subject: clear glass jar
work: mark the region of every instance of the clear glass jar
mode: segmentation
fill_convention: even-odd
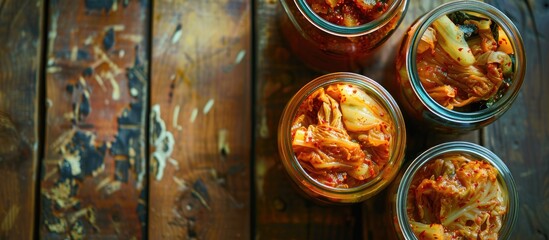
[[[340,26],[327,21],[315,13],[305,0],[279,0],[285,13],[281,14],[281,30],[293,53],[306,64],[312,68],[322,72],[351,71],[357,70],[367,65],[369,56],[390,37],[402,20],[407,8],[408,0],[391,0],[387,1],[388,7],[386,11],[374,20],[365,24],[353,27]]]
[[[491,151],[477,144],[466,142],[457,141],[445,143],[432,147],[421,154],[413,161],[412,161],[403,174],[399,176],[399,180],[394,182],[391,187],[390,201],[394,223],[395,230],[401,239],[417,239],[412,230],[408,215],[408,193],[415,175],[427,164],[444,156],[455,154],[463,154],[488,163],[496,169],[498,173],[497,180],[501,185],[504,198],[507,200],[506,212],[502,219],[502,223],[498,233],[498,239],[509,239],[518,215],[518,194],[516,188],[515,183],[510,171],[501,159]],[[461,208],[465,209],[466,205]]]
[[[394,178],[397,174],[403,161],[406,142],[406,135],[404,119],[396,102],[384,88],[376,82],[364,76],[352,73],[339,72],[321,76],[313,80],[300,89],[287,104],[280,119],[278,133],[278,147],[281,160],[288,174],[300,191],[310,198],[322,203],[353,203],[362,201],[374,195],[386,187]],[[376,175],[372,174],[367,181],[345,187],[329,186],[312,177],[305,169],[297,158],[292,145],[295,134],[292,133],[295,120],[302,104],[311,94],[322,88],[329,88],[329,86],[337,86],[350,87],[361,90],[376,102],[376,112],[383,113],[384,119],[390,119],[391,125],[387,128],[390,133],[389,142],[387,149],[386,162],[378,171]],[[341,124],[347,124],[343,116]],[[339,109],[339,105],[334,104],[335,108]],[[341,125],[346,128],[350,125]],[[340,97],[346,99],[351,97]],[[342,103],[347,100],[340,100]],[[321,144],[320,141],[314,144]],[[366,151],[361,147],[361,151]]]
[[[461,133],[481,128],[493,122],[509,109],[518,94],[524,78],[526,66],[526,60],[521,35],[510,19],[493,6],[480,1],[454,1],[442,5],[432,10],[421,17],[410,27],[404,37],[397,55],[396,64],[397,76],[395,97],[405,112],[416,121],[443,132]],[[504,82],[500,86],[507,86],[505,92],[495,94],[501,97],[490,105],[482,105],[482,100],[464,110],[450,109],[440,104],[431,97],[422,83],[418,71],[418,65],[416,57],[418,56],[418,47],[424,34],[434,21],[448,14],[459,11],[466,11],[490,19],[497,24],[505,35],[499,34],[499,36],[507,36],[508,41],[498,39],[498,52],[505,45],[515,58],[512,68],[512,75],[504,81],[510,81],[509,85]],[[425,75],[425,69],[421,74]],[[470,83],[468,87],[473,88]],[[511,44],[501,44],[502,42]]]

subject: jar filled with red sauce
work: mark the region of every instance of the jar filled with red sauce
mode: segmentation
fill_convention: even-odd
[[[369,56],[390,37],[402,20],[407,8],[408,0],[374,0],[370,1],[356,0],[279,0],[285,13],[281,17],[281,26],[282,32],[293,53],[307,65],[314,69],[324,72],[345,71],[352,71],[360,69],[368,64]]]
[[[495,7],[480,1],[453,1],[435,8],[418,19],[405,34],[396,58],[396,90],[395,97],[406,113],[415,121],[443,132],[461,133],[481,128],[493,122],[509,109],[519,93],[525,75],[526,61],[521,35],[511,20]]]
[[[509,239],[518,215],[518,195],[513,177],[505,164],[496,154],[481,146],[473,143],[456,141],[440,144],[425,151],[412,161],[403,174],[392,184],[390,201],[394,223],[395,231],[401,239]]]
[[[386,90],[373,80],[359,74],[338,72],[321,76],[308,83],[295,94],[286,106],[279,121],[278,142],[279,154],[286,170],[298,189],[308,197],[323,203],[353,203],[362,201],[378,193],[392,181],[398,172],[403,161],[406,138],[405,124],[398,105]]]

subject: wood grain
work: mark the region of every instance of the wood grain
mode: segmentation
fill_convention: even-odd
[[[40,233],[40,238],[51,239],[81,238],[122,239],[143,238],[146,230],[146,178],[145,133],[147,98],[147,48],[148,1],[87,0],[83,1],[61,0],[49,2],[48,39],[46,74],[46,99],[41,99],[47,103],[45,157],[42,165]]]
[[[314,203],[301,196],[297,188],[292,188],[292,183],[283,167],[278,153],[277,142],[278,121],[284,107],[291,97],[296,92],[306,83],[322,74],[311,70],[293,57],[287,45],[281,37],[279,26],[280,14],[284,14],[278,1],[258,1],[255,11],[257,51],[256,80],[255,119],[255,185],[256,221],[255,238],[262,239],[351,239],[360,236],[360,209],[355,206],[321,206]]]
[[[149,238],[154,239],[170,238],[174,239],[229,239],[250,238],[250,202],[251,102],[251,2],[247,0],[225,1],[178,1],[160,0],[154,2],[153,27],[151,106],[151,133],[150,146],[151,158]]]
[[[43,12],[42,1],[13,1],[5,0],[0,2],[0,163],[0,175],[2,179],[0,183],[0,239],[32,239],[35,225],[35,196],[39,142],[39,94],[40,81],[39,76],[41,63],[40,59],[41,41],[43,34],[41,27]]]
[[[516,182],[519,198],[519,216],[512,239],[547,239],[549,235],[549,184],[549,167],[547,163],[549,156],[549,129],[547,124],[549,120],[549,115],[547,108],[549,101],[547,76],[549,76],[549,39],[547,33],[547,27],[549,23],[549,3],[545,1],[510,1],[488,1],[501,10],[515,23],[523,38],[526,52],[527,69],[525,79],[519,95],[509,110],[498,120],[483,130],[483,144],[499,156],[509,168]]]

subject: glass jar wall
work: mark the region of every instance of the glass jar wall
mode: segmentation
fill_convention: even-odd
[[[517,218],[518,208],[518,195],[512,175],[502,160],[489,150],[476,144],[465,142],[449,142],[438,145],[427,150],[420,155],[409,165],[399,181],[395,181],[391,188],[392,194],[391,202],[393,211],[395,229],[401,239],[443,239],[452,238],[485,239],[508,239],[510,235]]]
[[[372,11],[358,11],[349,10],[349,15],[345,9],[351,9],[348,5],[354,1],[336,1],[339,5],[333,8],[318,5],[315,0],[280,0],[284,12],[281,17],[281,26],[282,32],[293,53],[308,66],[322,72],[349,71],[357,70],[367,65],[369,56],[390,37],[402,20],[406,11],[408,0],[370,1]],[[355,17],[347,21],[347,16],[357,15],[361,13],[365,20],[360,21]],[[339,19],[341,26],[334,19]],[[356,8],[364,10],[364,6]],[[321,17],[318,13],[325,13]]]
[[[480,1],[455,1],[441,5],[419,18],[409,29],[404,37],[397,55],[396,64],[397,76],[395,96],[404,110],[415,122],[426,123],[431,127],[444,132],[461,133],[481,128],[493,122],[509,109],[518,94],[523,81],[526,67],[523,45],[520,34],[509,18],[496,8]]]
[[[300,192],[312,199],[325,203],[351,203],[363,201],[379,192],[391,182],[398,172],[403,160],[406,141],[406,133],[403,117],[397,104],[387,91],[376,82],[362,75],[340,72],[325,75],[317,78],[308,83],[295,94],[286,106],[279,123],[278,138],[278,148],[283,165]]]

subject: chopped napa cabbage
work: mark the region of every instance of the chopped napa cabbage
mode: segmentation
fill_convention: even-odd
[[[410,224],[411,228],[414,233],[419,239],[424,240],[440,240],[444,239],[444,229],[442,225],[438,224],[426,224],[419,222],[411,221]]]
[[[441,17],[434,21],[432,25],[437,32],[437,39],[444,50],[452,59],[460,65],[465,66],[469,66],[475,63],[475,58],[465,40],[463,32],[445,15],[441,16]]]
[[[339,101],[341,110],[343,123],[348,131],[357,132],[367,131],[377,126],[383,122],[379,115],[383,110],[379,108],[375,100],[364,92],[351,85],[341,84],[336,84],[328,87],[326,91],[330,96]]]
[[[462,156],[453,156],[448,158],[435,160],[425,168],[421,179],[411,192],[413,196],[414,217],[410,220],[423,223],[428,225],[418,224],[420,231],[413,231],[417,234],[422,232],[430,224],[440,224],[446,232],[469,239],[495,239],[500,228],[502,216],[506,213],[507,200],[497,179],[498,171],[487,162],[475,160],[471,161]]]
[[[512,74],[513,70],[513,65],[511,57],[507,54],[503,52],[499,51],[489,51],[482,54],[477,58],[477,62],[476,64],[480,66],[483,66],[487,64],[494,63],[499,64],[502,70],[503,75],[507,76],[508,75]]]
[[[417,51],[418,55],[428,50],[434,51],[436,40],[436,32],[433,28],[429,27],[424,33],[418,45]]]

